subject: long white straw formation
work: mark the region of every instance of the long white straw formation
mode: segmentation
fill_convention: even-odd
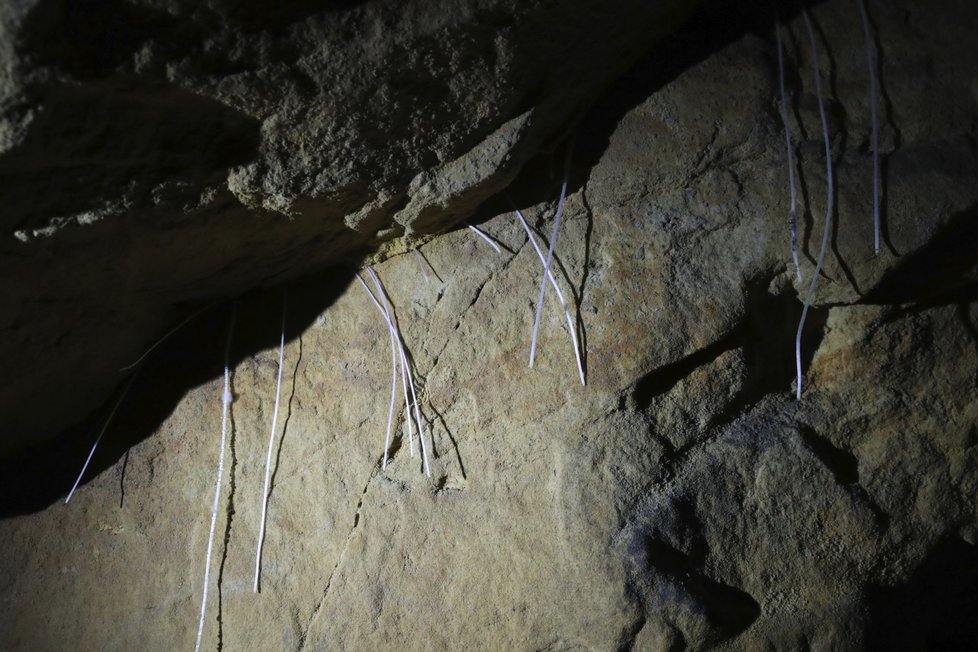
[[[371,276],[378,293],[378,298],[382,301],[387,322],[394,333],[399,346],[402,369],[406,370],[409,385],[413,402],[424,469],[426,476],[430,478],[430,471],[427,452],[424,437],[424,429],[417,397],[415,384],[412,370],[408,361],[402,337],[394,319],[392,307],[388,310],[388,300],[378,277],[372,267],[368,266],[367,270]]]
[[[285,330],[287,302],[286,296],[283,290],[282,311],[282,318],[275,402],[265,469],[264,484],[260,522],[260,528],[257,542],[253,590],[256,594],[259,590],[260,569],[263,543],[265,537],[266,521],[271,474],[271,468],[277,422],[279,412],[284,361]]]
[[[785,136],[790,197],[790,208],[788,221],[792,259],[796,270],[797,280],[801,283],[802,277],[798,255],[797,220],[797,198],[795,182],[795,175],[787,101],[787,94],[785,88],[785,82],[783,44],[780,24],[775,23],[775,31],[777,48],[781,105],[781,116],[783,121]]]
[[[534,363],[538,331],[540,323],[543,302],[547,284],[547,280],[559,231],[565,199],[568,181],[572,144],[571,142],[568,146],[565,162],[565,167],[558,204],[550,240],[548,252],[544,265],[544,272],[535,314],[534,326],[532,331],[529,367],[533,367]]]
[[[386,470],[388,460],[391,435],[393,423],[393,414],[396,401],[398,349],[393,328],[388,328],[391,348],[392,364],[392,378],[391,397],[384,446],[384,451],[382,463],[382,470]],[[408,417],[408,423],[411,424],[406,378],[402,367],[402,384],[404,388],[405,413]],[[379,305],[376,299],[358,274],[358,279],[374,301],[375,305]],[[409,434],[409,442],[412,459],[413,457],[413,439]],[[385,304],[385,315],[390,317]]]
[[[398,356],[394,333],[391,329],[388,329],[391,349],[392,365],[391,397],[389,407],[389,412],[384,444],[384,450],[382,462],[382,470],[386,470],[388,460],[393,420],[394,410],[396,401],[397,375],[397,364]],[[411,448],[411,455],[413,458],[413,442],[410,442]],[[407,409],[407,395],[405,389],[405,405]]]
[[[129,391],[138,373],[138,368],[130,377],[111,409],[89,453],[77,478],[67,496],[65,500],[65,505],[69,502],[80,483],[87,469],[97,447],[123,400]]]
[[[402,388],[404,401],[405,417],[408,427],[409,454],[412,459],[414,458],[413,431],[413,422],[410,416],[410,400],[408,392],[408,388],[407,375],[403,363],[400,367],[401,371]],[[396,342],[397,338],[393,329],[389,329],[392,337]],[[400,352],[399,341],[396,345]]]
[[[467,227],[479,236],[493,248],[497,253],[501,253],[501,250],[497,243],[492,240],[489,236],[482,231],[476,227],[470,224],[466,224]]]
[[[417,262],[420,271],[426,283],[430,282],[430,278],[425,268],[425,263],[421,254],[417,249],[413,249]]]
[[[827,190],[826,211],[822,241],[815,269],[812,275],[808,291],[804,302],[803,309],[796,335],[795,346],[796,376],[796,399],[800,400],[802,392],[801,340],[804,326],[808,311],[813,299],[816,285],[828,245],[830,235],[832,210],[834,194],[833,175],[833,168],[827,118],[822,97],[820,79],[817,48],[814,33],[808,13],[803,6],[801,11],[809,38],[812,58],[814,69],[816,94],[822,126],[826,160]]]
[[[395,367],[400,358],[399,354],[400,350],[389,313],[379,302],[362,278],[358,272],[357,278],[387,323],[392,347],[392,363]],[[401,368],[402,386],[405,404],[405,418],[408,423],[410,456],[414,458],[413,439],[413,431],[410,407],[411,403],[408,393],[408,384],[406,372],[402,363]],[[389,416],[388,430],[391,426],[395,391],[392,386],[392,401]],[[388,436],[385,441],[384,469],[386,467],[389,438]],[[396,384],[396,371],[392,370],[392,381]]]
[[[879,134],[877,110],[878,101],[877,96],[876,63],[874,53],[866,4],[866,0],[859,0],[859,5],[864,33],[867,62],[869,73],[872,134],[873,181],[874,252],[877,256],[880,252],[880,215],[881,193],[879,144]]]
[[[197,316],[203,312],[214,306],[218,302],[213,302],[204,306],[193,312],[179,322],[157,340],[137,359],[119,370],[124,371],[134,368],[146,359],[154,350],[175,333]]]
[[[551,270],[547,270],[547,274],[552,286],[556,292],[561,305],[564,310],[574,351],[580,378],[582,385],[586,385],[585,377],[580,348],[577,337],[577,331],[568,306],[556,280]],[[545,259],[533,233],[521,212],[519,209],[514,209],[533,247],[537,254],[541,264],[545,264]]]
[[[216,524],[221,491],[226,443],[229,411],[233,398],[230,388],[230,372],[229,368],[231,340],[234,326],[236,307],[233,303],[232,308],[225,351],[224,387],[221,399],[222,405],[222,429],[217,477],[214,499],[211,512],[211,521],[206,558],[202,600],[199,623],[195,647],[195,651],[199,652],[205,620],[212,552]]]
[[[406,374],[406,386],[410,387],[411,398],[414,404],[414,414],[418,428],[419,439],[421,448],[425,476],[431,477],[426,445],[424,439],[424,430],[417,398],[413,374],[409,364],[399,330],[395,324],[392,316],[387,308],[387,299],[376,273],[368,265],[367,270],[371,276],[378,293],[376,297],[363,280],[361,276],[357,274],[358,279],[381,314],[395,338],[399,351],[399,357],[401,362],[402,374]],[[408,406],[406,417],[410,425],[411,414]]]

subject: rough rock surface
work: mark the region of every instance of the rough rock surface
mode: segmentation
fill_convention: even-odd
[[[0,412],[6,427],[0,442],[0,454],[49,436],[82,418],[110,394],[119,368],[131,362],[193,303],[227,297],[259,285],[272,285],[344,260],[360,260],[364,248],[402,234],[423,235],[446,230],[505,187],[534,154],[558,141],[604,88],[688,14],[688,0],[534,3],[511,0],[377,0],[372,2],[192,0],[37,0],[0,7],[0,40],[6,66],[0,75],[0,187],[4,188],[0,253],[0,358],[19,369],[19,382],[0,386]]]
[[[447,232],[420,245],[418,256],[397,240],[377,265],[414,362],[432,455],[429,480],[400,420],[387,470],[380,469],[391,380],[387,328],[348,268],[338,269],[287,286],[285,380],[259,595],[251,592],[264,463],[272,417],[283,289],[257,291],[237,301],[231,342],[234,401],[203,648],[232,650],[427,649],[604,650],[972,650],[978,645],[978,502],[978,308],[975,273],[978,226],[978,64],[971,55],[978,19],[971,0],[942,0],[939,10],[907,0],[869,3],[881,55],[882,123],[886,198],[884,252],[872,256],[870,123],[863,35],[854,3],[834,0],[814,7],[838,189],[831,246],[805,333],[804,398],[793,399],[793,341],[806,283],[797,283],[788,250],[786,169],[769,3],[705,2],[682,30],[653,50],[606,92],[575,129],[564,223],[556,248],[563,291],[577,301],[589,384],[578,383],[563,313],[548,293],[535,367],[525,366],[542,267],[504,200],[486,205],[478,225],[505,247],[499,255],[467,229]],[[190,649],[196,634],[221,422],[222,356],[231,310],[225,302],[200,315],[148,357],[93,460],[87,479],[67,506],[54,502],[67,490],[112,402],[89,423],[5,470],[6,521],[0,522],[0,648],[13,650]],[[802,273],[809,280],[821,237],[826,183],[820,124],[803,22],[792,15],[787,43],[791,113],[802,192]],[[549,236],[567,143],[527,164],[507,192],[541,234]]]

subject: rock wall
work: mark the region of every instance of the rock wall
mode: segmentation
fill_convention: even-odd
[[[809,8],[816,30],[837,189],[829,250],[803,336],[804,396],[794,400],[794,335],[822,236],[827,180],[812,62],[801,15],[786,16],[787,80],[799,184],[802,282],[797,281],[789,250],[787,174],[770,4],[703,2],[687,23],[616,80],[550,150],[527,158],[499,183],[507,189],[467,217],[500,244],[499,254],[465,227],[414,241],[396,231],[371,259],[394,308],[415,373],[432,469],[428,479],[398,400],[390,460],[382,467],[391,377],[388,328],[347,265],[208,307],[147,356],[70,504],[60,505],[114,401],[83,425],[5,466],[0,646],[9,650],[190,649],[196,637],[221,429],[224,351],[229,331],[234,396],[202,648],[233,650],[421,649],[614,650],[975,649],[978,417],[978,340],[974,245],[978,220],[978,69],[971,53],[978,20],[973,2],[942,0],[939,10],[906,0],[868,5],[880,62],[880,106],[885,198],[882,254],[872,252],[872,165],[866,57],[857,5],[831,0]],[[548,291],[534,368],[526,367],[542,266],[511,208],[518,205],[541,237],[549,238],[567,155],[569,191],[555,255],[558,282],[575,307],[588,381],[580,385],[563,311]],[[287,343],[259,594],[251,592],[284,305]],[[286,26],[311,20],[297,3],[278,17]],[[236,176],[253,189],[269,181],[255,169]],[[270,17],[239,15],[244,32]],[[335,10],[334,18],[366,10],[356,3]]]
[[[688,13],[687,0],[550,3],[499,1],[340,2],[289,0],[277,3],[180,0],[37,0],[0,9],[0,38],[9,57],[0,85],[0,183],[4,190],[0,262],[0,357],[19,370],[19,381],[0,387],[0,413],[8,427],[0,439],[0,455],[49,437],[82,418],[110,394],[123,368],[196,304],[283,282],[342,261],[360,261],[367,250],[396,236],[414,237],[445,231],[507,185],[533,155],[560,139],[603,89]]]

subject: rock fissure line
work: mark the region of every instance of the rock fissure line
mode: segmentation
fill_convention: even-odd
[[[494,277],[507,271],[517,257],[523,250],[528,242],[528,240],[524,240],[523,244],[519,246],[515,252],[506,260],[498,270],[491,272],[475,291],[474,295],[467,306],[462,310],[450,332],[456,333],[468,312],[478,301],[484,289]],[[431,365],[428,374],[433,373],[442,355],[451,342],[451,337],[446,337],[444,342],[438,353],[433,356]]]
[[[229,407],[229,441],[230,463],[228,489],[228,498],[226,510],[226,522],[223,540],[223,548],[221,560],[218,570],[217,583],[217,608],[218,640],[217,647],[218,651],[223,650],[224,630],[223,605],[223,582],[235,509],[234,504],[236,484],[235,477],[237,462],[235,443],[236,436],[235,421],[233,415],[233,407]]]
[[[320,598],[305,627],[301,627],[297,650],[299,652],[305,649],[305,644],[310,630],[326,602],[334,577],[340,566],[343,562],[350,544],[359,525],[361,513],[365,497],[371,482],[376,475],[376,467],[372,471],[365,484],[356,507],[352,525],[346,537],[343,547],[333,568],[330,573]]]

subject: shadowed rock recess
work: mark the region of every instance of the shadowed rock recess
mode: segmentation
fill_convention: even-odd
[[[232,400],[202,650],[978,650],[978,98],[978,8],[972,0],[867,0],[878,77],[883,248],[873,256],[873,165],[867,56],[858,2],[830,0],[808,6],[817,41],[835,184],[829,247],[802,338],[803,396],[794,399],[794,339],[823,234],[827,178],[813,63],[800,5],[782,4],[788,115],[797,174],[801,281],[794,275],[787,222],[790,206],[772,2],[707,0],[537,3],[504,0],[235,2],[230,0],[36,0],[0,4],[0,357],[8,373],[0,388],[0,650],[190,650],[196,640],[221,433],[224,351],[229,338]],[[428,477],[398,389],[389,461],[382,469],[391,384],[389,328],[353,274],[369,262],[383,283],[414,372],[431,472]],[[553,267],[581,341],[588,385],[580,385],[565,314],[548,286],[534,367],[526,366],[543,268],[513,208],[549,243],[566,162],[568,191]],[[252,590],[284,306],[286,347],[258,594]],[[94,442],[117,405],[76,494],[62,504]],[[501,246],[496,252],[465,225],[475,224]]]

